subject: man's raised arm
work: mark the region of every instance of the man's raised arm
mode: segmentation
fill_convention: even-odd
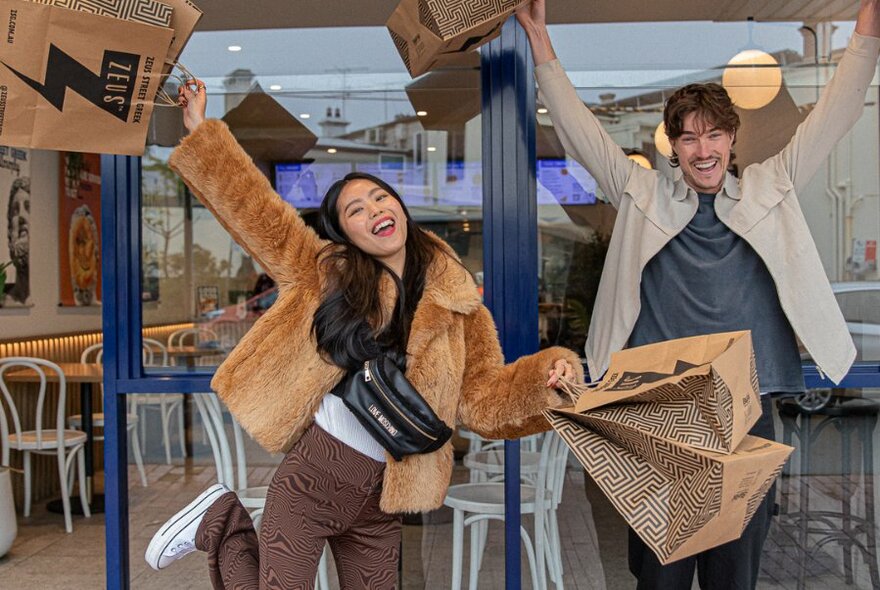
[[[526,33],[531,45],[542,101],[549,110],[557,134],[566,152],[586,168],[595,179],[605,195],[616,208],[619,204],[621,196],[632,171],[637,166],[610,137],[596,118],[582,102],[558,62],[546,27],[545,0],[534,0],[516,11],[516,17]]]

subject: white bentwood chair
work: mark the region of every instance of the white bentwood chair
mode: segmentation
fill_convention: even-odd
[[[534,527],[531,537],[525,527],[521,527],[521,537],[524,543],[531,571],[533,589],[543,590],[547,588],[546,571],[549,566],[551,579],[559,590],[563,589],[561,554],[561,546],[556,512],[561,499],[568,453],[569,449],[555,432],[551,431],[541,436],[540,455],[534,484],[521,484],[521,514],[534,514]],[[485,544],[484,525],[490,520],[504,520],[504,482],[483,482],[453,485],[449,487],[444,504],[453,509],[453,541],[452,590],[460,590],[463,565],[464,528],[471,525],[469,588],[476,588]]]
[[[265,505],[268,486],[248,486],[248,474],[243,432],[237,421],[231,416],[234,445],[234,453],[228,437],[222,404],[215,394],[193,394],[193,399],[200,414],[211,446],[218,474],[218,482],[222,483],[237,494],[241,503],[250,513],[256,529],[259,530]],[[325,544],[318,568],[316,583],[316,590],[330,590],[327,561],[329,556],[328,548]]]
[[[132,401],[129,397],[127,401],[127,433],[129,437],[129,442],[143,488],[148,486],[141,450],[136,430],[139,421],[137,414],[132,411]],[[88,347],[81,353],[80,362],[84,364],[89,363],[102,363],[103,355],[103,343],[97,343]],[[82,414],[73,414],[67,419],[68,427],[77,430],[82,430]],[[92,414],[92,428],[99,428],[103,431],[105,424],[105,417],[103,411]],[[103,434],[93,435],[93,441],[104,441]],[[102,393],[101,397],[103,406],[103,384],[100,388]]]
[[[177,412],[177,419],[178,439],[180,451],[183,458],[187,457],[185,443],[184,404],[184,394],[153,394],[147,393],[128,395],[133,401],[132,411],[139,415],[144,412],[141,422],[140,433],[141,444],[146,446],[146,432],[147,412],[158,412],[161,424],[163,445],[165,456],[166,464],[172,464],[171,451],[170,428],[172,416]],[[166,346],[157,340],[149,338],[142,338],[143,363],[145,367],[168,367],[170,363]]]
[[[193,327],[191,328],[184,328],[173,331],[169,336],[167,342],[167,347],[177,347],[184,346],[187,339],[192,337],[192,345],[197,346],[203,342],[219,342],[219,338],[216,332],[207,328]]]
[[[0,408],[0,434],[8,443],[2,447],[2,466],[9,466],[9,449],[17,450],[23,453],[24,488],[24,517],[29,517],[31,512],[32,492],[31,454],[56,455],[66,533],[73,531],[70,501],[70,488],[68,484],[68,475],[73,468],[74,458],[77,464],[80,502],[85,517],[91,517],[87,494],[84,447],[88,436],[81,430],[65,429],[66,380],[63,372],[59,366],[47,360],[30,357],[8,357],[0,359],[0,389],[7,409]],[[33,430],[23,430],[21,418],[7,383],[6,372],[31,369],[39,374],[40,379]],[[56,373],[58,381],[58,395],[54,426],[46,412],[47,376],[49,372]],[[12,418],[13,431],[10,432],[6,415],[7,410]]]

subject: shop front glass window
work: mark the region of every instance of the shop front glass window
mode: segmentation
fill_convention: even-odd
[[[781,66],[782,87],[763,108],[739,110],[742,125],[735,144],[733,166],[737,172],[780,151],[809,112],[834,72],[854,25],[843,21],[799,30],[801,23],[758,23],[751,28],[744,23],[658,23],[627,25],[561,25],[549,28],[556,51],[579,95],[616,143],[633,159],[664,174],[675,174],[655,137],[665,100],[679,87],[690,82],[721,82],[725,64],[749,42],[772,55]],[[878,389],[869,388],[814,389],[803,395],[772,401],[776,438],[797,448],[778,481],[776,500],[779,508],[763,550],[757,588],[876,587],[878,583],[875,539],[873,453],[877,441]],[[880,358],[880,277],[877,266],[877,242],[880,238],[880,181],[878,177],[878,92],[875,80],[868,90],[863,115],[821,166],[798,200],[817,247],[821,262],[856,345],[858,364],[874,365]],[[537,188],[539,239],[539,335],[542,346],[560,344],[581,351],[594,313],[593,305],[616,214],[587,170],[565,153],[546,107],[537,101]],[[548,534],[563,547],[556,563],[567,586],[590,580],[593,587],[633,587],[636,581],[628,569],[626,521],[571,454],[561,493],[562,502],[555,509],[559,529]],[[805,368],[813,364],[805,351],[802,356]]]
[[[382,27],[196,32],[179,61],[207,84],[209,117],[224,119],[281,198],[313,226],[323,194],[334,181],[353,171],[367,172],[385,180],[401,194],[415,221],[447,242],[481,286],[483,273],[480,57],[476,52],[464,56],[460,64],[411,79],[387,31]],[[278,295],[276,281],[228,233],[168,167],[168,157],[184,132],[177,111],[159,108],[151,124],[151,140],[142,161],[142,301],[147,373],[213,371],[274,303]],[[128,396],[140,409],[145,435],[141,442],[150,488],[141,488],[133,465],[130,493],[132,522],[144,518],[157,525],[215,480],[225,477],[231,488],[268,486],[282,456],[268,454],[249,438],[212,393],[190,395]],[[404,518],[402,584],[408,588],[449,586],[451,511],[440,510]],[[174,576],[198,587],[211,587],[203,553],[174,566]],[[132,587],[153,587],[161,574],[133,566]],[[143,550],[156,526],[131,539],[135,554]],[[331,557],[326,571],[332,587],[339,587]],[[173,487],[175,501],[152,502]],[[458,467],[455,481],[468,481],[468,470]],[[456,447],[467,450],[469,439],[456,437]],[[503,555],[492,567],[503,572]]]

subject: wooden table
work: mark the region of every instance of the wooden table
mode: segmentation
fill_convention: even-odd
[[[67,363],[56,363],[61,369],[68,384],[75,383],[80,385],[80,405],[82,417],[82,427],[87,436],[87,440],[85,444],[85,463],[88,494],[90,501],[90,508],[93,513],[102,513],[104,508],[103,494],[92,494],[94,473],[93,450],[92,397],[94,384],[100,384],[103,380],[103,365],[95,363]],[[10,382],[33,383],[39,383],[41,379],[40,374],[31,368],[7,372],[4,377]],[[46,382],[59,383],[58,374],[51,370],[46,370]],[[50,502],[49,509],[54,512],[63,512],[60,500]],[[74,512],[80,508],[79,501],[71,501],[71,507]]]
[[[222,355],[225,351],[215,348],[209,348],[194,346],[185,346],[167,347],[168,357],[174,359],[179,365],[182,360],[189,371],[194,369],[196,360],[203,357],[210,356]]]

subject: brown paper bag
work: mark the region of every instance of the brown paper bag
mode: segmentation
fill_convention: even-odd
[[[6,25],[7,38],[0,51],[0,145],[83,152],[139,155],[143,153],[148,123],[173,32],[169,29],[20,0],[0,0],[0,22]]]
[[[29,0],[37,3],[56,6],[79,11],[157,26],[166,27],[171,26],[172,8],[169,4],[155,0]]]
[[[188,0],[161,0],[173,8],[170,26],[174,33],[166,58],[165,74],[170,73],[172,66],[177,60],[191,36],[195,28],[203,15],[201,10]]]
[[[749,332],[733,332],[681,339],[630,349],[613,354],[607,375],[596,387],[571,387],[575,405],[546,411],[547,418],[622,516],[664,564],[683,558],[738,538],[781,469],[792,448],[746,434],[760,416],[759,390]]]
[[[480,46],[498,35],[504,22],[517,8],[529,0],[402,0],[386,23],[393,40],[411,76],[415,77],[435,67],[441,66],[450,58],[457,54]]]
[[[170,45],[163,68],[165,74],[169,73],[202,16],[202,11],[188,0],[30,0],[38,3],[50,5],[157,26],[170,27],[175,33]]]
[[[623,350],[613,354],[605,377],[594,387],[582,388],[575,406],[567,412],[578,415],[588,412],[595,418],[628,424],[652,434],[702,449],[725,453],[732,452],[755,423],[761,413],[758,382],[750,334],[747,330],[686,338]]]
[[[793,449],[786,445],[747,435],[731,455],[703,451],[613,423],[588,423],[550,409],[545,414],[553,427],[566,442],[592,478],[629,525],[654,552],[662,564],[667,564],[739,538]]]

